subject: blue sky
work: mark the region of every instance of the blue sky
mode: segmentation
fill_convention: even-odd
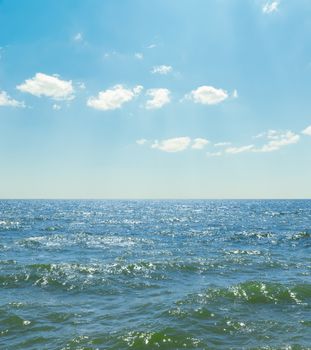
[[[232,0],[149,0],[105,0],[29,1],[1,0],[0,5],[0,131],[0,198],[311,198],[311,112],[310,108],[311,66],[311,2],[306,0],[288,1]]]

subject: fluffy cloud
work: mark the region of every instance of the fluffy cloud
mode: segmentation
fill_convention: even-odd
[[[186,95],[186,98],[191,100],[197,103],[209,105],[217,104],[223,101],[228,98],[228,94],[227,91],[210,86],[201,86],[194,90],[190,92],[190,93]]]
[[[165,75],[171,72],[172,70],[172,66],[168,65],[161,65],[157,66],[154,66],[151,71],[152,74],[158,74]]]
[[[146,109],[158,109],[162,107],[170,102],[170,92],[168,89],[162,88],[159,88],[155,89],[151,89],[147,90],[146,95],[152,98],[148,100],[145,105]]]
[[[130,101],[134,98],[140,94],[143,88],[141,85],[138,85],[132,89],[127,89],[122,85],[116,85],[109,89],[99,92],[97,97],[90,97],[87,102],[87,106],[91,107],[95,109],[102,110],[104,111],[117,109],[121,107],[125,103]]]
[[[285,132],[273,130],[270,130],[267,132],[256,136],[259,137],[267,137],[265,138],[269,141],[260,148],[253,151],[258,152],[270,152],[278,150],[283,147],[291,144],[295,144],[299,141],[300,137],[300,136],[296,134],[291,131],[285,131]]]
[[[311,125],[309,126],[305,129],[301,132],[306,135],[311,136]]]
[[[274,12],[278,10],[279,2],[280,1],[272,1],[265,3],[262,8],[262,12],[266,14],[269,14]]]
[[[204,148],[209,142],[207,139],[201,138],[197,138],[193,140],[192,149],[195,149],[200,150]]]
[[[156,141],[152,144],[152,148],[161,150],[167,152],[179,152],[184,150],[188,148],[192,140],[188,137],[177,137],[179,138],[174,138],[168,139],[161,141]]]
[[[4,91],[0,91],[0,106],[20,107],[25,107],[25,106],[24,102],[20,102],[12,98]]]
[[[41,73],[37,73],[33,78],[27,80],[22,84],[17,86],[17,89],[23,92],[29,93],[35,96],[39,97],[44,96],[49,97],[55,100],[70,100],[74,98],[74,89],[72,83],[72,81],[68,81],[62,80],[57,76],[52,76]]]

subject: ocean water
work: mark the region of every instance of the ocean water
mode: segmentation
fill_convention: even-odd
[[[311,200],[287,200],[237,201],[233,200],[145,201],[54,201],[43,200],[29,201],[0,201],[0,350],[30,349],[67,350],[125,349],[311,349]]]

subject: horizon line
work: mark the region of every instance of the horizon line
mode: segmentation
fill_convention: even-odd
[[[45,197],[47,198],[42,197],[26,198],[15,198],[0,198],[0,201],[21,200],[30,200],[28,201],[35,200],[81,200],[79,201],[85,200],[85,201],[89,200],[116,201],[120,200],[127,201],[125,200],[132,201],[157,201],[155,200],[162,201],[181,201],[179,200],[188,201],[198,200],[197,201],[204,200],[208,201],[208,200],[212,201],[231,200],[311,200],[311,197],[305,198],[294,197],[290,198],[282,197],[278,197],[256,198],[248,197],[234,198],[235,197],[229,198],[224,197],[222,198],[167,198],[136,198],[132,197],[128,198],[97,198],[87,197],[83,198],[77,197],[66,197],[62,198],[62,197],[53,198]]]

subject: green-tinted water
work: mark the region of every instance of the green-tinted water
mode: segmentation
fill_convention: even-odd
[[[232,349],[311,349],[311,259],[311,201],[0,201],[0,349],[64,349]]]

